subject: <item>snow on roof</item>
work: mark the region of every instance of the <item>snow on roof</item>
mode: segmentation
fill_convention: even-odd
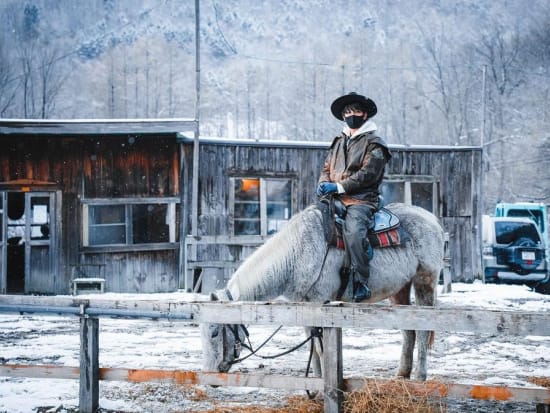
[[[134,134],[160,134],[167,133],[176,135],[179,142],[186,144],[194,142],[194,132],[196,124],[195,119],[179,118],[164,119],[0,119],[0,136],[41,135],[99,135]],[[311,148],[327,149],[332,141],[312,141],[281,139],[266,140],[262,139],[243,139],[200,136],[199,143],[208,144],[274,147]],[[390,149],[398,151],[464,151],[481,150],[480,146],[426,145],[389,144]]]
[[[320,148],[327,149],[331,143],[330,141],[314,141],[292,140],[264,140],[225,138],[221,137],[207,137],[201,136],[198,141],[203,144],[220,145],[233,145],[279,147],[299,147]],[[423,151],[462,151],[481,150],[480,146],[463,146],[441,145],[416,145],[388,144],[389,148],[393,150],[401,150],[412,151],[416,150]],[[178,141],[185,143],[192,143],[195,139],[183,133],[178,133]]]

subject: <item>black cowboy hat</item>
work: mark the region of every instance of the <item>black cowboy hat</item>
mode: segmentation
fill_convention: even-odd
[[[358,103],[362,105],[369,118],[371,118],[375,116],[377,112],[377,107],[374,101],[364,96],[360,95],[355,92],[351,92],[346,95],[341,96],[334,101],[331,106],[331,111],[334,116],[339,120],[343,120],[342,112],[345,106],[350,105],[348,104]]]

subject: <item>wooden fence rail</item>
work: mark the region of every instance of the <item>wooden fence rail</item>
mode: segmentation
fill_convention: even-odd
[[[529,335],[550,336],[550,313],[491,310],[458,307],[448,308],[347,304],[336,302],[326,304],[246,302],[185,302],[161,300],[111,300],[102,298],[87,300],[71,297],[0,296],[0,312],[75,315],[80,317],[80,335],[81,343],[79,368],[56,366],[0,365],[0,375],[24,377],[80,379],[80,411],[95,412],[98,407],[99,380],[148,381],[171,381],[182,384],[193,384],[262,387],[296,390],[305,389],[324,392],[326,413],[341,412],[342,392],[360,389],[366,381],[359,379],[344,379],[342,375],[342,328],[412,329],[458,332],[488,333],[503,337],[511,335],[522,336]],[[325,378],[308,378],[268,375],[229,373],[228,374],[169,370],[100,369],[98,361],[99,348],[98,344],[99,326],[97,317],[112,315],[143,318],[185,320],[202,323],[255,324],[263,325],[318,326],[323,328],[325,362],[329,367]],[[545,409],[550,402],[550,390],[545,388],[528,388],[435,383],[410,383],[437,396],[532,402]]]

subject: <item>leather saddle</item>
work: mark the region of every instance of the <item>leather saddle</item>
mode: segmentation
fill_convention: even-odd
[[[382,207],[377,210],[374,214],[373,224],[370,229],[367,236],[370,243],[373,248],[380,248],[398,246],[411,239],[400,223],[399,217],[386,208]],[[346,207],[341,200],[335,197],[321,199],[317,206],[322,213],[323,217],[325,238],[328,244],[343,249],[344,245],[342,235],[342,229],[346,214]]]

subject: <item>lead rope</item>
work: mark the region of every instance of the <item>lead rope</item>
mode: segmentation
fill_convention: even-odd
[[[322,272],[324,268],[326,261],[330,248],[330,241],[336,231],[336,226],[335,221],[331,218],[331,227],[329,236],[325,243],[325,251],[321,266],[316,278],[304,295],[304,298],[307,298],[307,296],[313,287],[319,280],[321,277]],[[329,217],[334,218],[334,206],[332,196],[324,196],[328,201],[329,213]]]
[[[327,241],[325,251],[321,266],[316,278],[312,284],[310,286],[304,295],[304,298],[307,298],[307,296],[313,287],[319,280],[321,277],[322,272],[324,268],[328,254],[330,247],[328,242]]]
[[[277,354],[271,355],[261,355],[256,353],[272,339],[272,338],[283,326],[279,326],[260,346],[253,350],[249,340],[250,347],[246,347],[252,352],[246,356],[232,361],[231,364],[235,364],[243,361],[254,355],[262,359],[272,359],[280,357],[288,354],[298,349],[304,345],[309,341],[316,337],[315,333],[312,332],[306,339],[297,345],[289,349]]]
[[[309,372],[313,355],[315,343],[313,339],[318,338],[320,345],[322,351],[324,351],[323,347],[322,336],[322,332],[323,332],[322,328],[317,327],[312,329],[311,335],[313,338],[310,344],[310,349],[306,371],[305,378],[309,377]],[[312,400],[314,399],[316,395],[311,393],[310,391],[306,389],[306,392],[309,399]]]

